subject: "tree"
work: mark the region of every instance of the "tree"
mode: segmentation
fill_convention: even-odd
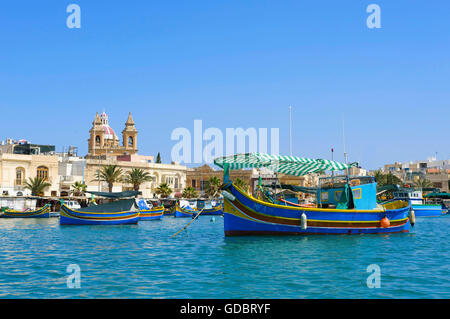
[[[113,187],[114,183],[121,182],[122,180],[122,176],[123,172],[121,168],[120,168],[116,165],[107,165],[102,167],[102,169],[97,171],[95,176],[97,181],[102,181],[107,183],[109,192],[112,192]]]
[[[381,170],[382,169],[380,169],[376,171],[374,175],[376,181],[379,186],[385,185],[386,184],[385,181],[386,180],[385,176]]]
[[[429,188],[433,187],[433,183],[427,179],[421,177],[416,181],[414,182],[414,186],[421,189],[425,188]]]
[[[167,183],[161,183],[157,189],[156,187],[155,193],[159,195],[163,198],[167,198],[172,192],[172,190]]]
[[[236,178],[234,182],[233,183],[235,186],[245,191],[246,193],[248,189],[248,184],[247,186],[246,182],[239,178]]]
[[[148,182],[153,181],[153,177],[147,172],[140,168],[134,168],[130,171],[126,172],[123,180],[125,183],[133,185],[134,192],[135,191],[139,191],[140,187],[140,185],[146,182]]]
[[[47,182],[44,178],[37,177],[33,178],[30,177],[28,181],[25,182],[25,188],[30,190],[32,196],[41,196],[43,195],[46,188],[51,186],[51,184]]]
[[[156,163],[162,163],[160,153],[158,152],[156,160]]]
[[[189,186],[184,189],[182,194],[182,198],[188,198],[186,199],[197,198],[198,196],[198,195],[196,191],[193,187]]]
[[[388,174],[384,174],[381,170],[379,170],[375,172],[374,176],[377,182],[378,186],[391,185],[398,185],[403,186],[404,183],[403,182],[401,179],[394,175],[390,172]]]
[[[212,176],[207,182],[206,188],[205,192],[208,197],[211,197],[215,195],[219,189],[222,183],[220,179],[218,177]]]
[[[71,186],[74,190],[73,192],[75,196],[83,196],[87,189],[87,185],[81,182],[77,181]]]

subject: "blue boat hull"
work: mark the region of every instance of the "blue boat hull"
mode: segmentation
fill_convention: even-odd
[[[406,202],[399,202],[399,209],[373,210],[350,210],[328,209],[294,207],[277,205],[264,202],[251,197],[229,184],[226,190],[232,195],[229,199],[225,195],[224,214],[224,230],[226,236],[253,235],[296,235],[319,234],[366,234],[408,232],[410,228],[409,217],[410,205]],[[381,227],[381,219],[385,216],[390,220],[390,227]],[[301,215],[306,214],[306,227],[302,227]]]
[[[182,208],[178,206],[176,206],[175,211],[175,217],[178,218],[191,217],[195,216],[195,211],[191,210],[189,210]]]
[[[416,217],[435,217],[440,216],[442,215],[444,210],[442,206],[440,205],[414,205],[413,203],[412,208],[414,211]]]
[[[164,216],[164,208],[161,207],[159,208],[148,210],[141,210],[139,219],[140,221],[157,220],[161,220]]]
[[[50,207],[49,205],[45,205],[45,206],[39,209],[34,211],[24,212],[8,210],[0,217],[4,218],[49,218],[50,216]]]
[[[223,207],[221,206],[217,207],[204,209],[203,210],[200,215],[203,216],[210,216],[223,215]]]
[[[104,213],[84,212],[72,210],[67,207],[64,204],[61,208],[60,217],[60,225],[114,225],[133,224],[137,224],[140,218],[139,215],[139,211],[121,212]]]

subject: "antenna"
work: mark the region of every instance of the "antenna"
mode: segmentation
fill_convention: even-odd
[[[347,157],[345,141],[345,128],[344,117],[344,113],[342,116],[342,126],[343,142],[344,158],[346,165],[347,163]]]
[[[292,107],[290,104],[289,108],[290,114],[290,156],[292,156]]]

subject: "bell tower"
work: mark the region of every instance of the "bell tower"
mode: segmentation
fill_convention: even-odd
[[[125,128],[122,132],[123,138],[123,146],[128,154],[132,155],[137,153],[137,135],[138,131],[136,130],[134,121],[130,112],[127,120],[125,124]]]
[[[90,137],[88,141],[88,153],[91,155],[100,155],[102,150],[104,146],[104,134],[105,134],[100,117],[99,116],[98,111],[93,122],[93,125],[90,131]]]

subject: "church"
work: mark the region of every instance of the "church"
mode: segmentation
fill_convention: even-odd
[[[90,137],[88,141],[88,158],[103,156],[113,156],[132,155],[136,155],[138,151],[137,146],[137,136],[138,132],[135,126],[134,121],[130,112],[123,131],[122,132],[122,145],[120,145],[119,139],[112,128],[110,126],[108,116],[104,111],[100,116],[97,111],[90,133]]]
[[[166,164],[154,162],[154,157],[149,155],[142,155],[138,154],[138,133],[131,112],[129,114],[122,131],[122,141],[119,139],[114,130],[109,124],[109,120],[108,116],[104,111],[101,115],[97,112],[89,132],[88,147],[88,153],[86,156],[86,167],[84,173],[84,178],[88,191],[107,191],[107,184],[103,182],[98,182],[96,178],[96,172],[106,165],[117,165],[125,173],[134,168],[139,168],[147,172],[154,178],[153,181],[142,184],[140,189],[146,198],[156,197],[155,190],[161,183],[167,183],[173,192],[172,195],[182,192],[186,184],[186,177],[187,167],[174,162]],[[114,184],[113,192],[118,192],[132,189],[132,185],[128,185],[124,183],[119,182]]]

